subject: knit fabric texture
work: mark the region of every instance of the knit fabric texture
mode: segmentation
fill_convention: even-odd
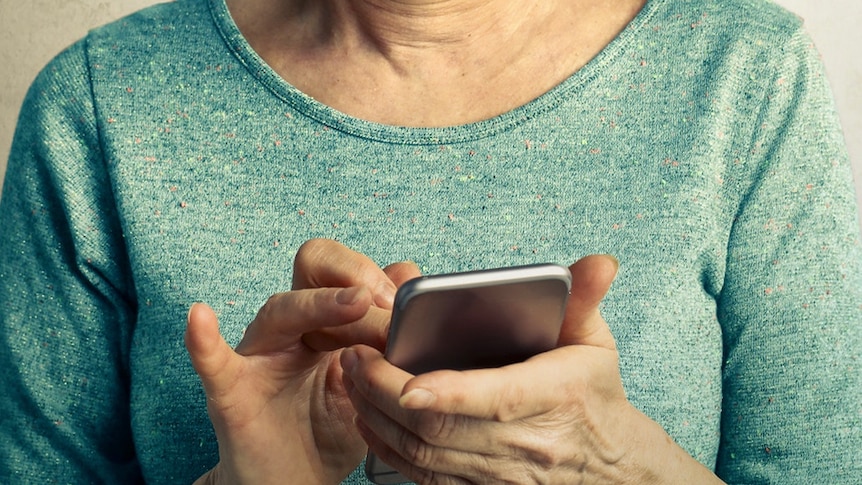
[[[190,483],[219,460],[202,389],[183,345],[188,306],[199,300],[212,305],[232,346],[270,294],[289,290],[293,258],[302,241],[320,237],[336,239],[381,264],[413,259],[426,274],[540,262],[568,264],[589,253],[613,253],[621,262],[620,274],[601,307],[617,341],[624,385],[630,401],[664,428],[679,445],[729,483],[851,484],[862,478],[862,256],[850,168],[836,114],[819,58],[799,19],[765,0],[650,0],[629,26],[590,63],[540,98],[490,120],[444,128],[405,128],[362,121],[325,106],[287,84],[255,54],[234,24],[222,0],[181,0],[156,6],[94,31],[55,58],[36,79],[25,101],[10,156],[0,216],[0,483]],[[367,483],[357,470],[344,483]]]

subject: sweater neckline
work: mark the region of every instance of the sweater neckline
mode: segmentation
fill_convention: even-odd
[[[299,90],[281,77],[256,53],[242,34],[231,16],[225,0],[209,0],[210,10],[219,33],[242,65],[266,88],[278,98],[299,112],[331,128],[365,139],[390,143],[417,145],[434,145],[458,143],[489,137],[515,128],[552,110],[599,77],[619,58],[640,31],[647,23],[663,0],[649,0],[631,22],[598,54],[586,64],[560,83],[531,101],[504,113],[485,120],[454,126],[429,128],[389,125],[368,121],[346,114],[318,101]]]

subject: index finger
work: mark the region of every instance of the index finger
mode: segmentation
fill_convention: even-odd
[[[236,348],[237,352],[244,355],[265,354],[275,352],[283,352],[293,348],[302,341],[303,334],[331,327],[355,323],[367,315],[371,306],[371,295],[367,288],[361,287],[329,288],[298,290],[273,295],[258,312],[255,318],[249,325],[241,341]]]
[[[368,257],[335,241],[326,239],[312,239],[302,245],[295,256],[292,289],[363,286],[372,290],[374,305],[383,308],[391,309],[396,286],[378,265]]]
[[[405,409],[423,409],[450,414],[457,414],[482,419],[507,422],[546,413],[566,402],[578,401],[594,394],[617,396],[617,387],[621,388],[613,377],[616,370],[616,353],[607,349],[583,346],[568,346],[540,354],[523,362],[502,367],[459,371],[444,370],[431,372],[414,377],[405,384],[399,403]]]

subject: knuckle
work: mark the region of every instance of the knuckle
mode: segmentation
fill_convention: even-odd
[[[440,476],[429,470],[414,467],[410,469],[409,478],[418,484],[437,485],[441,485]]]
[[[504,391],[497,395],[494,406],[493,420],[504,423],[513,421],[519,417],[526,398],[523,388],[519,386],[507,386]]]
[[[249,325],[250,326],[258,322],[271,320],[282,299],[282,294],[279,293],[269,296],[263,306],[258,311],[255,317]]]
[[[544,433],[542,439],[536,440],[529,446],[520,450],[520,454],[526,458],[526,462],[530,464],[524,471],[542,483],[541,477],[549,477],[556,474],[565,469],[581,469],[586,463],[586,457],[582,450],[572,446],[571,442],[559,433]]]
[[[423,469],[429,469],[434,462],[435,454],[432,447],[411,433],[405,432],[401,437],[399,447],[402,451],[405,459],[416,467]]]
[[[552,471],[560,467],[566,461],[561,452],[553,447],[544,446],[531,449],[529,455],[530,461],[539,472],[546,473]]]
[[[315,238],[304,242],[298,249],[294,259],[295,266],[302,267],[308,266],[311,261],[317,260],[318,256],[325,252],[329,242],[328,240],[320,238]]]
[[[466,483],[491,483],[503,485],[516,485],[532,483],[549,483],[545,480],[536,479],[541,475],[534,473],[519,460],[514,462],[511,456],[492,456],[481,454],[472,454],[469,467],[471,474],[475,481]]]
[[[491,482],[487,481],[482,482],[472,481],[467,479],[452,475],[425,470],[421,470],[416,473],[415,483],[426,485],[475,485],[479,483],[499,483],[495,481]]]
[[[471,468],[475,471],[477,476],[483,477],[488,482],[505,485],[513,482],[509,481],[516,475],[512,473],[511,467],[498,457],[491,457],[487,455],[479,454],[473,454],[471,457]],[[514,483],[526,483],[528,482],[518,481]]]
[[[427,483],[431,485],[471,485],[475,482],[472,482],[449,475],[445,475],[437,473],[432,473],[427,474],[428,477],[427,481],[420,481],[417,483]]]
[[[419,436],[427,442],[433,444],[441,444],[449,440],[460,427],[463,420],[460,415],[437,413],[420,413],[413,426],[418,436]]]

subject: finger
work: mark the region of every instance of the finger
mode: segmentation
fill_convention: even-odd
[[[436,371],[416,376],[405,384],[399,401],[401,406],[407,409],[422,409],[443,413],[461,415],[504,423],[553,412],[563,404],[578,400],[601,391],[597,386],[614,386],[614,377],[616,370],[616,353],[608,349],[585,346],[568,346],[540,354],[524,362],[499,368],[480,369],[460,372],[454,371]],[[589,376],[600,376],[598,384],[594,383]]]
[[[499,444],[492,434],[475,432],[476,419],[463,414],[446,412],[437,408],[429,408],[404,406],[401,402],[405,386],[416,379],[412,375],[386,361],[381,353],[365,346],[355,346],[344,351],[340,358],[344,373],[344,378],[354,406],[367,423],[371,424],[379,435],[388,437],[390,442],[397,441],[396,437],[403,435],[405,429],[420,436],[429,443],[440,444],[448,443],[449,447],[455,449],[491,452]],[[444,377],[435,383],[444,386],[449,385]],[[453,371],[441,371],[441,375],[460,373]],[[475,376],[480,381],[484,376]]]
[[[418,266],[413,261],[406,261],[388,265],[383,271],[397,287],[399,287],[409,280],[421,276],[421,272]]]
[[[502,424],[478,420],[455,414],[448,415],[424,410],[407,410],[398,405],[399,389],[411,375],[388,363],[381,354],[365,347],[359,346],[343,351],[341,359],[345,374],[345,388],[358,415],[357,426],[369,446],[380,458],[420,483],[445,483],[456,474],[463,472],[475,477],[487,476],[494,471],[495,461],[491,456],[503,454],[506,440],[500,438],[505,431]]]
[[[393,416],[395,422],[407,412],[397,404],[404,384],[414,376],[387,362],[380,351],[360,345],[345,349],[340,356],[340,363],[342,367],[344,384],[354,405],[366,410],[369,406],[376,407]]]
[[[413,377],[411,374],[387,362],[380,351],[363,345],[358,345],[344,350],[339,358],[345,377],[349,379],[352,386],[376,403],[384,403],[388,401],[396,403],[400,396],[403,385]],[[393,410],[398,411],[398,405],[388,406]]]
[[[371,307],[366,315],[354,322],[342,326],[325,328],[306,333],[301,337],[304,344],[316,351],[331,351],[359,344],[366,345],[382,351],[385,348],[389,323],[391,312],[375,307]]]
[[[607,293],[618,271],[619,263],[612,255],[593,255],[582,258],[570,267],[572,278],[572,286],[559,341],[559,345],[587,345],[615,349],[615,342],[608,326],[599,311],[599,304]]]
[[[460,414],[444,413],[428,410],[408,410],[399,406],[397,399],[391,398],[384,402],[379,401],[372,395],[365,395],[366,390],[350,381],[349,385],[351,402],[362,422],[384,442],[395,449],[414,464],[443,471],[456,472],[458,467],[447,468],[441,463],[445,462],[466,464],[464,456],[471,454],[491,455],[505,453],[508,441],[505,424],[494,421],[477,419]]]
[[[388,310],[384,311],[377,308],[372,308],[367,316],[353,324],[319,330],[303,335],[303,340],[305,344],[318,351],[329,351],[360,344],[367,345],[378,350],[382,351],[385,347],[391,314]],[[417,266],[411,262],[400,262],[387,266],[383,271],[394,284],[399,286],[408,280],[422,275]]]
[[[361,420],[357,420],[357,428],[361,436],[368,446],[369,451],[375,454],[377,458],[397,470],[408,479],[416,483],[442,485],[471,485],[477,482],[466,479],[453,474],[445,474],[439,471],[435,472],[417,465],[406,458],[387,444],[385,440],[376,435],[372,429]],[[458,471],[465,470],[461,467]]]
[[[332,287],[364,286],[370,289],[374,296],[374,304],[382,308],[391,308],[396,287],[385,273],[369,258],[335,241],[324,239],[313,239],[303,244],[299,249],[294,260],[293,289]]]
[[[244,355],[280,353],[296,349],[296,345],[302,345],[302,335],[325,328],[354,323],[365,316],[371,307],[372,293],[365,287],[351,287],[347,288],[328,288],[297,290],[273,295],[259,311],[256,317],[248,327],[236,351]]]
[[[201,303],[195,303],[190,309],[188,316],[186,331],[184,337],[186,347],[191,359],[192,365],[201,380],[207,395],[215,399],[234,379],[238,374],[241,363],[237,361],[234,351],[223,338],[219,332],[218,321],[214,312],[208,305]]]

